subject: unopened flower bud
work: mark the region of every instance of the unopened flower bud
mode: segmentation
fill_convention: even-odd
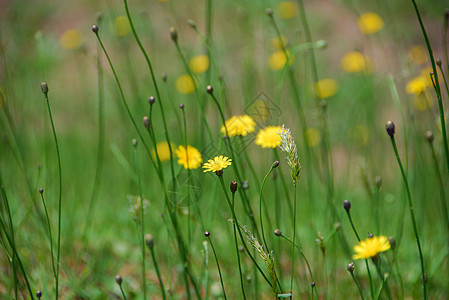
[[[43,194],[44,190],[43,188],[40,188],[39,191],[40,194]]]
[[[352,262],[347,265],[347,269],[350,273],[354,273],[353,272],[355,268],[354,262],[353,264]]]
[[[275,161],[272,166],[273,168],[277,168],[279,165],[279,161]]]
[[[213,94],[214,89],[213,88],[211,85],[207,85],[206,90],[208,94]]]
[[[282,231],[281,233],[280,229],[275,229],[274,232],[275,235],[279,237],[280,236],[282,236]]]
[[[178,37],[178,36],[177,32],[175,28],[171,27],[169,30],[171,38],[175,43],[177,43]]]
[[[36,292],[36,296],[39,300],[42,296],[42,292],[39,290],[37,290]]]
[[[99,29],[97,25],[93,25],[92,27],[92,31],[96,34],[97,34]]]
[[[168,78],[166,73],[164,73],[163,72],[162,77],[163,82],[167,82],[167,78]]]
[[[378,189],[381,187],[382,183],[382,177],[379,175],[378,174],[375,178],[375,182]]]
[[[347,213],[349,213],[351,208],[351,204],[349,200],[344,200],[344,206],[343,204],[345,211],[346,209]]]
[[[392,121],[388,121],[386,124],[386,130],[388,134],[391,138],[393,138],[395,133],[395,125]]]
[[[436,63],[440,68],[442,65],[442,60],[440,59],[436,59]]]
[[[137,147],[138,143],[138,141],[135,137],[132,141],[132,143],[133,147]]]
[[[153,105],[155,102],[155,97],[154,96],[150,96],[148,99],[148,103],[151,105]]]
[[[391,249],[392,249],[394,250],[396,246],[396,241],[394,237],[391,236],[388,238]]]
[[[120,275],[116,275],[115,280],[118,285],[121,285],[123,280],[121,276]]]
[[[181,103],[179,106],[181,109],[184,109],[184,104]]]
[[[272,17],[273,15],[273,10],[271,8],[267,8],[265,11],[266,15]]]
[[[237,191],[238,185],[236,181],[232,181],[230,185],[230,187],[231,193],[235,193]]]
[[[425,134],[425,136],[427,140],[429,143],[433,143],[434,139],[434,136],[432,132],[431,131],[427,131]]]
[[[370,238],[370,239],[374,237],[375,236],[371,233],[368,233],[368,238]]]
[[[209,231],[205,231],[204,235],[207,237],[211,236],[210,235],[210,232]]]
[[[149,129],[150,127],[150,121],[148,117],[146,116],[144,116],[143,119],[143,123],[145,127],[145,128]]]
[[[41,91],[45,94],[47,94],[49,89],[48,90],[48,86],[46,82],[42,82],[40,86],[41,86]]]
[[[150,234],[146,234],[145,237],[145,242],[147,246],[150,250],[154,248],[154,239],[152,235]]]

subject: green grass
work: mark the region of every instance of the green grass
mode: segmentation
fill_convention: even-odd
[[[424,299],[444,299],[448,297],[449,244],[447,148],[442,127],[447,120],[449,66],[444,66],[444,1],[416,2],[431,47],[427,46],[412,0],[366,3],[358,0],[324,1],[290,1],[292,18],[282,18],[277,0],[251,1],[171,0],[167,2],[128,0],[129,16],[121,0],[97,2],[73,1],[66,3],[24,0],[3,4],[0,13],[0,186],[0,299],[33,299],[38,289],[45,299],[122,299],[182,299],[283,299],[292,296],[296,299]],[[284,125],[292,131],[302,168],[298,182],[292,183],[291,169],[281,149],[264,149],[254,143],[259,128]],[[233,160],[220,177],[201,168],[186,170],[177,162],[176,147],[188,144],[200,150],[203,162],[222,154]],[[394,237],[396,245],[373,260],[352,260],[353,246],[370,234]],[[247,135],[223,138],[221,127],[230,116],[248,114],[256,121],[255,131]],[[362,13],[371,11],[382,17],[385,26],[376,34],[364,35],[358,30],[357,19]],[[368,58],[364,71],[351,73],[341,67],[342,56],[356,50]],[[320,100],[314,87],[317,81],[331,77],[338,84],[335,94]],[[192,57],[205,53],[209,58],[209,69],[197,75],[188,65]],[[406,85],[425,70],[422,77],[428,81],[424,94],[407,94]],[[175,82],[182,74],[194,79],[195,85],[189,94],[180,93]],[[402,165],[401,170],[384,124],[390,119],[396,126],[394,140]],[[124,27],[124,35],[118,35],[113,23],[119,15],[132,20],[133,29]],[[270,55],[276,51],[290,60],[278,70],[270,69]],[[63,46],[62,35],[74,28],[79,39],[70,50]],[[154,155],[155,143],[173,142],[172,155]],[[412,46],[419,45],[423,56],[421,63],[409,53]],[[433,87],[428,72],[437,70],[439,87]],[[275,49],[272,41],[281,35],[287,39]],[[42,95],[40,83],[48,83],[48,100]],[[351,201],[350,220],[342,201]],[[239,187],[235,193],[228,188],[234,180]],[[99,26],[98,39],[91,29],[94,23]],[[421,264],[417,244],[418,234],[423,260]],[[428,278],[425,286],[420,278],[423,271]],[[154,245],[143,239],[150,232]],[[352,273],[346,268],[353,261],[355,268]],[[147,102],[150,96],[156,97],[153,106]],[[123,277],[121,285],[116,282],[116,275]],[[440,58],[443,64],[430,68]],[[141,120],[150,117],[147,128]],[[177,39],[169,32],[174,27]]]

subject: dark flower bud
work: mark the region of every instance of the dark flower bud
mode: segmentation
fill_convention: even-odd
[[[41,91],[45,94],[47,94],[49,89],[48,90],[48,86],[46,82],[42,82],[40,86],[41,86]]]
[[[272,166],[273,168],[277,168],[279,165],[279,161],[275,161]]]
[[[206,90],[208,94],[213,94],[214,89],[213,88],[211,85],[207,85]]]
[[[354,273],[353,272],[355,268],[354,262],[353,264],[352,262],[347,265],[347,269],[350,273]]]
[[[316,283],[314,282],[313,283],[312,281],[311,286],[313,289],[316,285]]]
[[[97,34],[99,29],[97,25],[93,25],[92,27],[92,31],[96,34]]]
[[[166,73],[164,73],[163,72],[162,77],[163,82],[167,82],[167,78],[168,78]]]
[[[138,141],[135,137],[132,141],[132,143],[133,147],[137,147],[138,143]]]
[[[148,99],[148,103],[151,105],[153,105],[155,102],[155,97],[154,96],[150,96]]]
[[[431,131],[427,131],[425,134],[425,136],[427,140],[429,143],[433,143],[434,139],[434,136],[432,132]]]
[[[123,280],[121,276],[120,275],[116,275],[115,280],[118,285],[121,285]]]
[[[39,300],[42,296],[42,293],[39,289],[37,292],[36,290],[36,296]]]
[[[347,213],[349,213],[351,208],[351,204],[349,200],[344,200],[344,206],[343,204],[345,211],[346,209]]]
[[[37,166],[38,169],[41,169],[42,166],[41,163],[38,163]]]
[[[171,27],[169,30],[171,38],[175,43],[177,43],[178,37],[178,36],[177,32],[175,28]]]
[[[395,125],[392,121],[388,121],[386,124],[386,130],[388,134],[391,138],[393,138],[395,133]]]
[[[211,236],[210,235],[210,232],[209,231],[205,231],[204,235],[207,237]]]
[[[184,109],[184,104],[181,103],[179,106],[181,109]]]
[[[219,177],[221,177],[223,174],[223,170],[218,170],[214,172],[216,173],[215,174]]]
[[[370,239],[374,237],[374,235],[373,234],[368,232],[368,238],[370,238]]]
[[[381,187],[382,183],[382,177],[379,175],[378,174],[375,178],[375,182],[378,189]]]
[[[436,59],[436,63],[440,68],[442,65],[442,60],[440,59]]]
[[[238,185],[236,181],[232,181],[230,185],[230,189],[232,193],[235,193],[237,191]]]
[[[392,249],[394,250],[396,246],[396,241],[394,237],[390,236],[388,239],[390,244],[391,249]]]
[[[280,236],[282,236],[282,231],[281,233],[280,229],[275,229],[274,232],[275,235],[279,237]]]
[[[267,8],[265,11],[266,15],[270,17],[274,16],[273,15],[273,10],[271,8]]]
[[[150,250],[154,248],[154,239],[152,235],[150,234],[146,234],[145,237],[145,242],[147,246]]]
[[[40,194],[43,194],[44,190],[43,188],[40,188],[39,191]]]
[[[145,128],[149,129],[150,127],[150,121],[148,117],[146,116],[144,116],[143,119],[143,123],[145,127]]]

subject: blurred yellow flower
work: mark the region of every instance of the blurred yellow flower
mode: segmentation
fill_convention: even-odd
[[[321,139],[321,137],[319,131],[315,128],[307,128],[305,134],[307,143],[310,147],[314,147],[318,145],[320,143]]]
[[[60,36],[59,42],[61,46],[65,49],[69,50],[78,48],[82,44],[83,40],[83,36],[82,34],[79,30],[75,29],[70,29],[66,31]]]
[[[187,151],[186,148],[182,145],[180,145],[175,151],[175,153],[178,158],[178,164],[182,165],[186,169],[194,169],[198,168],[201,164],[203,160],[202,159],[201,154],[195,147],[188,145],[187,146]]]
[[[366,57],[361,53],[357,51],[353,51],[346,54],[345,54],[341,60],[341,66],[344,71],[351,73],[355,73],[360,72],[368,68],[369,64],[368,58]]]
[[[330,78],[326,78],[321,80],[317,82],[315,87],[316,91],[318,97],[322,99],[328,98],[336,94],[338,88],[338,84],[335,80]]]
[[[125,36],[130,33],[131,29],[131,27],[128,18],[125,16],[119,16],[115,18],[114,23],[114,27],[115,33],[119,36]]]
[[[199,56],[195,56],[190,60],[189,65],[190,70],[194,72],[195,73],[202,73],[209,69],[209,59],[207,55],[197,55]]]
[[[373,34],[379,32],[384,27],[384,23],[381,17],[378,15],[372,12],[366,12],[368,13],[363,13],[359,18],[358,20],[358,24],[359,30],[363,33],[367,35]]]
[[[194,82],[190,76],[188,75],[183,75],[179,77],[178,77],[176,81],[176,87],[179,93],[180,92],[182,94],[189,94],[194,92],[195,90],[195,86]]]
[[[430,76],[428,79],[424,76],[421,75],[414,78],[407,83],[406,88],[406,92],[409,94],[413,94],[418,95],[423,93],[429,85],[430,84],[431,86]]]
[[[233,116],[225,122],[225,125],[221,127],[221,133],[226,136],[226,129],[229,136],[229,137],[236,136],[245,136],[249,133],[254,132],[255,130],[256,123],[253,118],[248,115],[243,115],[239,116]]]
[[[285,65],[287,62],[287,57],[282,49],[274,52],[270,55],[268,63],[270,68],[273,70],[277,71],[283,69]],[[293,56],[289,56],[289,64],[290,66],[293,62],[294,58]],[[289,55],[288,51],[287,50],[287,55]]]
[[[282,130],[282,127],[278,126],[268,126],[263,129],[260,129],[256,137],[256,139],[255,143],[263,148],[274,148],[278,147],[281,143],[281,138],[279,134]]]
[[[356,127],[351,130],[350,135],[355,142],[359,145],[362,146],[366,146],[368,143],[370,135],[369,129],[365,126],[361,125],[357,125]]]
[[[170,149],[168,144],[165,140],[164,142],[157,143],[156,148],[157,153],[161,162],[163,162],[169,160],[170,160]],[[156,159],[156,153],[153,148],[152,151],[153,160],[154,159]],[[171,148],[174,149],[175,145],[173,144],[171,144]]]
[[[296,2],[292,1],[283,1],[279,3],[276,8],[276,12],[282,20],[283,19],[287,19],[292,18],[296,16],[298,12],[298,8]]]
[[[375,237],[365,239],[358,244],[354,246],[354,251],[357,253],[353,255],[353,259],[366,259],[370,258],[375,257],[380,253],[389,250],[391,246],[386,236],[373,236]]]
[[[232,160],[225,156],[221,155],[208,160],[208,162],[204,163],[203,168],[206,169],[202,172],[206,172],[210,171],[214,172],[218,172],[227,167],[231,164]]]
[[[286,47],[288,40],[285,36],[281,36],[281,38],[273,38],[271,42],[272,48],[275,50],[282,50],[283,48],[282,46]]]
[[[410,48],[408,53],[411,60],[411,61],[417,65],[421,65],[425,64],[428,60],[428,55],[427,51],[423,46],[419,45],[416,45]]]

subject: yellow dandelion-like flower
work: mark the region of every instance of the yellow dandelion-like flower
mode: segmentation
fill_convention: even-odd
[[[131,30],[131,27],[128,18],[125,16],[119,16],[114,19],[114,24],[113,22],[115,33],[119,36],[125,36],[129,34]]]
[[[186,169],[196,169],[201,165],[202,161],[203,161],[200,153],[195,147],[188,145],[187,146],[187,151],[186,148],[182,145],[180,145],[175,151],[175,153],[178,158],[178,164],[182,165]]]
[[[336,94],[338,88],[338,84],[335,80],[330,78],[326,78],[321,80],[317,82],[315,87],[316,91],[318,97],[322,99],[328,98]]]
[[[170,149],[168,144],[165,140],[164,142],[157,143],[156,148],[157,153],[161,162],[162,162],[166,161],[170,159]],[[153,160],[154,159],[156,159],[156,153],[153,148],[152,151]],[[172,149],[176,146],[173,144],[171,144]]]
[[[369,62],[367,57],[366,57],[361,53],[357,51],[353,51],[353,52],[346,53],[341,60],[341,66],[344,71],[351,73],[355,73],[360,72],[367,69],[369,66]]]
[[[249,133],[251,133],[255,131],[256,123],[252,117],[248,115],[242,115],[238,116],[233,116],[225,122],[225,125],[221,127],[221,133],[224,135],[228,134],[230,136],[228,137],[237,136],[245,136]],[[226,131],[227,128],[227,133]]]
[[[298,8],[296,2],[290,1],[283,1],[279,3],[276,8],[276,12],[282,20],[283,19],[288,19],[292,18],[296,16],[298,12]]]
[[[423,93],[429,85],[429,83],[430,79],[429,79],[424,76],[421,75],[414,78],[407,83],[406,87],[406,91],[408,94],[412,94],[419,95]]]
[[[359,29],[363,34],[368,35],[376,33],[380,31],[384,27],[384,23],[381,17],[378,15],[372,12],[366,12],[368,13],[364,13],[359,17],[358,21],[358,25]]]
[[[279,132],[282,131],[282,127],[278,126],[268,126],[263,129],[260,129],[256,137],[255,143],[263,148],[274,148],[278,147],[281,143],[282,141],[280,135],[279,137]]]
[[[65,49],[70,50],[78,48],[82,43],[83,41],[83,37],[82,33],[78,30],[74,29],[70,29],[66,31],[60,36],[59,42],[61,46]]]
[[[318,145],[320,143],[321,139],[321,137],[319,131],[315,128],[307,128],[305,134],[307,143],[310,147],[314,147]]]
[[[288,59],[283,50],[279,50],[274,52],[270,55],[268,62],[269,67],[273,70],[277,71],[283,69],[287,62],[287,60],[289,65],[293,64],[294,57],[289,55],[288,51],[287,50]]]
[[[354,251],[357,253],[353,255],[353,259],[366,259],[371,258],[376,256],[380,253],[389,250],[391,246],[386,236],[373,236],[375,237],[365,239],[365,240],[359,242],[359,244],[354,246]]]
[[[184,94],[189,94],[193,93],[195,89],[195,85],[193,80],[192,79],[189,75],[183,75],[179,77],[178,77],[176,81],[176,87],[179,93]]]
[[[221,155],[208,160],[209,161],[203,164],[204,172],[210,172],[208,171],[214,172],[218,172],[231,165],[232,160],[225,156]]]
[[[428,60],[428,54],[426,49],[421,45],[415,45],[409,49],[408,54],[412,62],[416,64],[417,65],[421,65],[425,64]]]
[[[207,55],[200,55],[192,57],[189,63],[189,68],[195,73],[202,73],[209,69],[209,59]]]
[[[275,50],[282,50],[284,45],[284,47],[288,44],[288,40],[285,36],[281,36],[281,38],[273,38],[271,42],[272,48]]]

